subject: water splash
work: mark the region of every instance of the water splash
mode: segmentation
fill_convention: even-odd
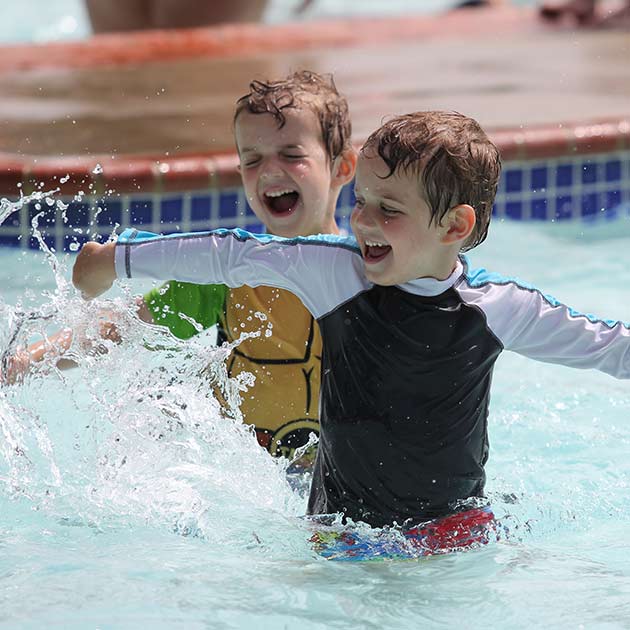
[[[16,201],[12,201],[6,198],[0,198],[0,226],[4,223],[9,216],[19,211],[24,207],[31,203],[37,203],[44,201],[49,205],[54,204],[55,202],[54,195],[59,192],[58,189],[50,191],[36,191],[28,195],[24,195],[20,190],[20,198]]]
[[[33,204],[38,212],[32,219],[32,230],[54,281],[54,290],[43,292],[36,307],[25,308],[20,300],[14,308],[0,302],[5,324],[0,332],[1,367],[6,375],[12,357],[36,338],[52,344],[51,333],[65,327],[73,331],[72,344],[63,356],[79,366],[70,372],[59,371],[54,351],[30,371],[19,385],[0,389],[0,501],[26,501],[35,508],[60,519],[103,527],[110,525],[127,527],[146,523],[225,544],[252,544],[252,520],[285,525],[286,517],[304,513],[304,496],[293,492],[286,481],[286,461],[272,459],[258,444],[252,429],[241,422],[240,397],[253,383],[251,374],[228,377],[225,360],[242,339],[263,334],[269,326],[259,317],[235,344],[213,347],[204,333],[184,343],[162,328],[141,322],[136,315],[134,298],[126,289],[120,298],[84,302],[67,280],[69,255],[59,255],[47,245],[38,226],[50,211],[65,216],[66,207],[49,192],[40,191],[13,202],[2,200],[2,221],[28,204]],[[122,344],[101,337],[103,322],[114,322]],[[264,536],[253,537],[261,545]]]

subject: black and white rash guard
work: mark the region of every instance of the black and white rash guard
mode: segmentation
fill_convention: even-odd
[[[308,509],[311,514],[340,513],[373,526],[419,522],[451,513],[463,499],[482,496],[485,482],[484,468],[488,455],[487,419],[492,370],[499,353],[505,348],[538,360],[580,368],[594,368],[620,378],[630,378],[630,331],[625,323],[599,320],[576,312],[530,286],[480,270],[472,270],[463,255],[447,280],[422,278],[396,286],[376,286],[366,279],[361,254],[353,238],[326,236],[285,239],[233,230],[159,236],[128,230],[120,236],[114,258],[119,278],[143,277],[199,283],[224,283],[231,287],[268,285],[290,290],[300,298],[319,323],[323,340],[320,411],[321,433]]]

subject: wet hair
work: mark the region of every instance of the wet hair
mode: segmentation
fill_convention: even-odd
[[[234,124],[242,111],[247,111],[254,114],[270,113],[277,122],[279,130],[286,124],[285,110],[307,107],[314,112],[319,121],[322,133],[322,139],[331,162],[350,146],[351,124],[347,101],[337,90],[331,75],[323,75],[307,70],[300,70],[281,80],[273,81],[265,81],[255,80],[250,83],[248,93],[237,100],[234,117]]]
[[[371,158],[375,151],[390,168],[389,177],[398,172],[416,175],[420,180],[420,195],[430,207],[432,221],[439,225],[450,209],[460,204],[469,204],[475,210],[476,222],[474,229],[462,248],[463,252],[473,248],[486,238],[501,168],[501,162],[498,150],[475,120],[455,112],[425,111],[399,116],[388,121],[370,135],[361,150],[361,154]]]

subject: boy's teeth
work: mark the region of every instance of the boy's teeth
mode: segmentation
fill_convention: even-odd
[[[295,189],[288,188],[284,189],[277,189],[268,191],[265,195],[265,204],[269,210],[277,214],[282,215],[290,213],[297,208],[300,195]]]
[[[373,241],[365,240],[365,244],[370,247],[385,247],[389,246],[385,243],[382,243]]]
[[[296,191],[292,189],[283,189],[285,190],[281,190],[264,193],[268,197],[278,197],[286,194],[295,193]]]

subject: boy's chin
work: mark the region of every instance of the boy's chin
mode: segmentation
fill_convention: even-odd
[[[282,222],[271,222],[266,225],[267,232],[283,238],[293,238],[297,236],[304,236],[303,231],[300,227],[293,224],[289,225],[283,225]]]
[[[302,218],[298,208],[290,212],[284,213],[279,213],[268,211],[265,213],[263,222],[269,231],[273,231],[276,235],[288,237],[296,236],[296,231],[302,227]]]
[[[258,218],[264,226],[267,233],[282,237],[288,237],[295,236],[295,222],[290,220],[288,217],[274,217],[267,214],[263,216],[258,216]]]
[[[281,220],[277,220],[269,221],[266,225],[267,231],[281,237],[290,238],[301,236],[307,236],[326,233],[328,230],[324,229],[320,224],[305,219],[305,217],[294,216],[285,221]]]
[[[393,286],[400,283],[386,274],[375,272],[370,270],[366,264],[365,271],[365,275],[367,279],[371,282],[376,285],[383,286]]]

